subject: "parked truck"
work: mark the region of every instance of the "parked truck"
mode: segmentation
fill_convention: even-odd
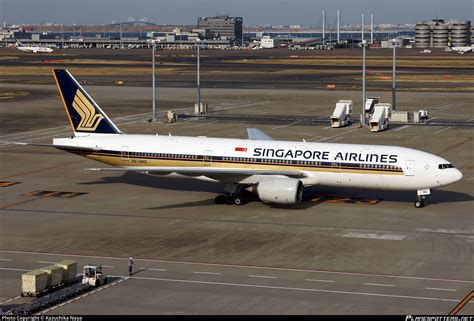
[[[370,130],[374,132],[382,131],[388,129],[390,125],[390,121],[389,120],[391,116],[391,104],[385,103],[379,103],[375,105],[374,110],[370,118],[369,123]]]
[[[331,126],[335,128],[342,127],[346,126],[351,124],[351,119],[352,107],[353,103],[352,100],[339,100],[336,104],[335,110],[330,118],[331,122]]]

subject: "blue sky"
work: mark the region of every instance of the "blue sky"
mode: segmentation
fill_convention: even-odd
[[[307,26],[316,26],[321,25],[321,10],[326,10],[328,23],[335,24],[336,10],[341,10],[342,23],[353,24],[359,22],[361,13],[365,12],[367,16],[373,11],[376,23],[413,23],[420,20],[438,17],[449,19],[474,20],[474,0],[311,0],[193,0],[31,0],[0,0],[0,20],[9,23],[40,23],[51,22],[69,24],[98,24],[125,21],[130,17],[139,18],[145,17],[158,24],[195,24],[198,16],[212,16],[217,13],[244,17],[244,24],[252,25],[259,24],[299,24]]]

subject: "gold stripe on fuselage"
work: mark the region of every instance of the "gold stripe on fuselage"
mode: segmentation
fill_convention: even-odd
[[[365,174],[404,175],[403,171],[399,170],[392,170],[381,168],[372,168],[360,169],[355,167],[349,168],[344,168],[335,166],[311,165],[304,166],[297,164],[288,164],[284,165],[269,163],[247,163],[243,162],[218,160],[205,161],[201,158],[196,158],[192,160],[186,159],[158,159],[153,156],[130,157],[126,155],[120,155],[101,152],[71,151],[74,153],[79,154],[90,159],[114,166],[137,166],[144,167],[148,166],[161,167],[199,167],[222,168],[256,169],[269,170],[293,170],[313,172],[353,173]]]

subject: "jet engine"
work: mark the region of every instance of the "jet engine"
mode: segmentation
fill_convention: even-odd
[[[291,178],[269,178],[259,182],[256,189],[258,196],[262,201],[267,203],[288,204],[296,204],[300,202],[302,198],[303,190],[303,185],[301,181],[297,179]]]

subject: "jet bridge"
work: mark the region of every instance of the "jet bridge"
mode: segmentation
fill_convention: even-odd
[[[331,122],[331,126],[335,128],[342,127],[346,126],[351,124],[351,119],[352,107],[353,103],[352,100],[340,100],[336,104],[335,110],[330,118]]]
[[[387,103],[380,103],[375,105],[374,110],[369,121],[369,126],[371,131],[376,132],[385,130],[389,128],[390,124],[389,117],[390,119],[391,113],[391,104]]]

